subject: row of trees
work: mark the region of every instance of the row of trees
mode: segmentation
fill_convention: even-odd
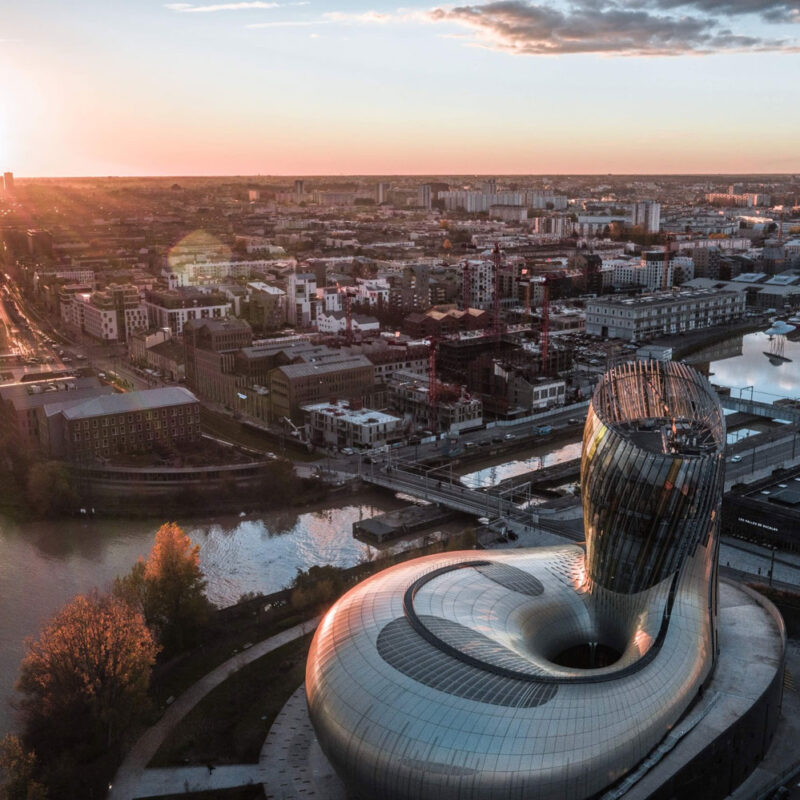
[[[199,546],[193,546],[188,536],[174,523],[167,523],[158,530],[149,558],[138,561],[129,574],[117,579],[110,593],[93,592],[75,597],[45,625],[37,640],[28,642],[17,685],[22,723],[22,737],[6,737],[0,748],[0,770],[4,774],[0,798],[36,800],[43,798],[81,798],[97,796],[97,763],[117,752],[125,733],[144,720],[150,711],[148,691],[152,669],[158,653],[167,658],[196,643],[213,610],[205,595],[205,581],[199,565]]]

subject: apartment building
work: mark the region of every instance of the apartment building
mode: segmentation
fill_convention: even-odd
[[[269,374],[272,409],[274,418],[288,417],[297,422],[302,422],[302,406],[318,403],[333,397],[354,400],[360,399],[365,391],[374,385],[374,367],[365,355],[343,355],[313,362],[290,364],[273,369]]]
[[[63,410],[65,444],[67,457],[71,460],[80,462],[102,458],[124,453],[134,453],[152,449],[159,442],[188,443],[200,440],[200,405],[198,399],[188,390],[182,387],[165,387],[156,389],[108,395],[91,399]]]
[[[590,299],[586,305],[586,334],[609,338],[618,338],[630,341],[643,341],[658,335],[677,333],[711,327],[735,321],[741,318],[745,311],[745,294],[741,292],[707,289],[688,289],[653,293],[632,298],[610,297]]]
[[[146,293],[145,300],[148,316],[149,326],[155,328],[169,327],[174,334],[182,335],[185,323],[191,320],[222,319],[230,315],[231,303],[221,292],[208,292],[187,288],[165,290],[151,291]]]
[[[345,401],[333,401],[304,406],[310,437],[315,444],[337,448],[347,447],[364,449],[378,447],[401,438],[403,430],[403,420],[399,417],[375,410],[362,408],[359,402],[352,403]]]
[[[289,274],[287,288],[287,320],[290,325],[299,328],[316,327],[316,322],[318,305],[317,294],[317,282],[315,273],[299,273],[295,272]]]

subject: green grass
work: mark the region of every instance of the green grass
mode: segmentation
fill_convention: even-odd
[[[156,767],[214,763],[256,763],[268,731],[279,711],[304,679],[305,662],[312,635],[309,634],[257,659],[234,674],[205,697],[173,730],[154,757],[149,766]]]

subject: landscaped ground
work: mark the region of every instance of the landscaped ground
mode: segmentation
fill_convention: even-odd
[[[289,697],[303,681],[306,657],[311,639],[308,635],[266,655],[243,668],[206,696],[178,725],[156,754],[149,766],[154,767],[232,763],[257,763],[260,751],[272,722]]]
[[[263,800],[264,796],[262,785],[255,785],[228,789],[199,792],[182,793],[178,795],[167,795],[151,799],[153,800]]]

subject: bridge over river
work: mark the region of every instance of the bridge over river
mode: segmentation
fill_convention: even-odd
[[[544,512],[515,502],[504,490],[492,492],[468,488],[459,482],[440,475],[434,477],[426,473],[421,474],[401,465],[373,464],[361,465],[359,476],[364,481],[393,491],[400,492],[459,511],[479,517],[504,520],[508,522],[520,524],[528,528],[539,529],[561,536],[574,542],[583,541],[583,535],[572,528],[547,519]]]

